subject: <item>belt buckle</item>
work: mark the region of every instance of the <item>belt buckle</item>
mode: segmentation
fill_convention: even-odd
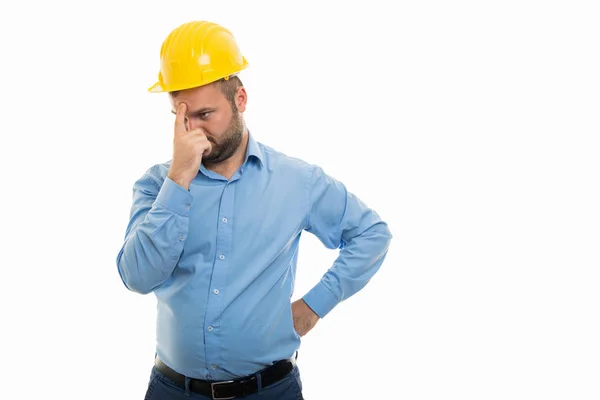
[[[231,380],[229,381],[215,382],[211,383],[211,391],[212,399],[215,400],[230,400],[235,398],[235,396],[231,397],[217,397],[215,391],[215,386],[225,384],[232,383],[235,381]]]

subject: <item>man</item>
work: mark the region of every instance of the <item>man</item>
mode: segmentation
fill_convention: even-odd
[[[170,33],[162,45],[160,79],[149,91],[168,92],[175,117],[172,161],[152,166],[134,185],[132,207],[123,245],[117,257],[118,271],[126,287],[141,294],[154,293],[158,300],[156,357],[145,399],[276,399],[302,399],[302,385],[296,359],[301,339],[338,304],[363,288],[380,267],[387,253],[391,237],[386,223],[339,182],[328,175],[319,167],[285,155],[255,140],[246,127],[243,118],[248,94],[236,74],[248,66],[232,34],[222,26],[207,21],[195,21],[181,25]],[[338,258],[314,287],[300,299],[291,304],[301,231],[313,233],[329,249],[340,249]]]

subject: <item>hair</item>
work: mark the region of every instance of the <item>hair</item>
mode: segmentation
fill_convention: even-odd
[[[214,82],[218,87],[221,92],[226,98],[234,111],[237,111],[237,107],[235,103],[235,96],[237,92],[238,88],[243,87],[243,84],[239,77],[234,75],[227,78],[222,78],[215,82]],[[171,96],[176,97],[180,91],[173,91],[169,92]]]

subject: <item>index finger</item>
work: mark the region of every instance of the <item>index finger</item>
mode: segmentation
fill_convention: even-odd
[[[183,132],[187,131],[185,124],[185,116],[187,108],[186,103],[182,103],[178,106],[175,121],[175,132]]]

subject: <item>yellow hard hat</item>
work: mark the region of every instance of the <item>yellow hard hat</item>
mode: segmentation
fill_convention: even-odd
[[[215,23],[207,21],[193,21],[181,25],[173,30],[163,42],[160,53],[160,71],[158,75],[158,82],[148,89],[149,92],[166,92],[177,91],[205,85],[223,78],[227,78],[248,67],[248,62],[241,53],[234,37],[229,30]]]

